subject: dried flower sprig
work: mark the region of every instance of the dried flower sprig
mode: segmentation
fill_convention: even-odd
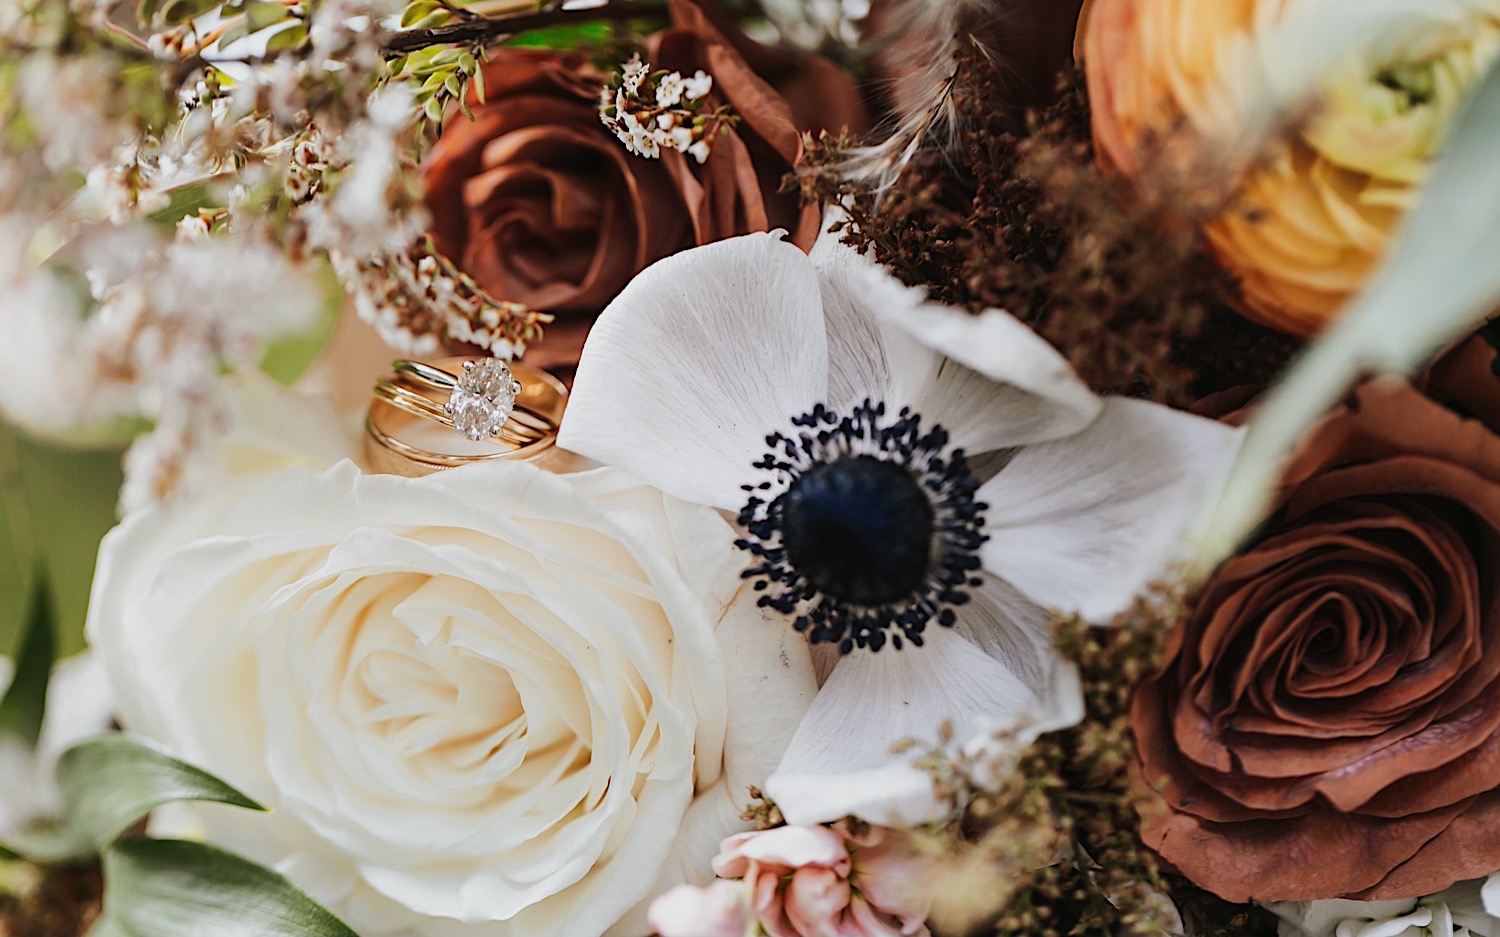
[[[674,149],[691,156],[701,165],[707,160],[714,138],[728,133],[739,119],[727,104],[706,111],[707,99],[713,87],[713,78],[701,70],[687,78],[677,71],[653,70],[637,54],[611,75],[601,92],[599,110],[601,122],[622,141],[631,153],[648,158],[658,158],[662,149]]]
[[[435,125],[482,91],[480,65],[487,47],[524,31],[572,22],[659,16],[661,10],[625,0],[601,4],[562,0],[512,15],[486,16],[446,0],[141,0],[126,10],[124,0],[18,0],[0,14],[0,230],[0,283],[23,311],[0,354],[8,379],[0,389],[0,411],[36,430],[70,438],[108,435],[120,415],[145,414],[157,427],[131,451],[126,499],[135,504],[163,496],[194,471],[226,417],[207,385],[222,371],[255,364],[270,342],[308,327],[327,307],[324,271],[332,267],[356,310],[400,350],[415,353],[458,342],[512,356],[537,339],[548,316],[487,296],[422,238],[427,224],[416,168]],[[83,375],[60,392],[36,393],[62,371]],[[282,306],[242,300],[273,293]]]
[[[1102,933],[1159,937],[1182,933],[1178,907],[1191,918],[1207,897],[1187,883],[1167,876],[1139,840],[1136,804],[1146,794],[1134,776],[1134,742],[1127,717],[1135,686],[1156,667],[1168,632],[1183,611],[1180,588],[1164,584],[1139,600],[1108,628],[1096,628],[1072,616],[1055,622],[1058,650],[1079,666],[1085,698],[1086,719],[1074,729],[1042,736],[1016,760],[1011,744],[986,745],[980,740],[957,740],[948,731],[917,762],[933,775],[938,791],[959,807],[961,820],[944,828],[929,830],[915,840],[945,884],[933,909],[932,927],[942,933],[990,933],[1012,937],[1077,937]],[[1218,908],[1216,919],[1240,921],[1245,935],[1266,935],[1267,916],[1250,907]]]
[[[409,251],[369,261],[361,265],[344,256],[335,254],[335,268],[351,291],[360,316],[375,326],[390,346],[414,355],[429,355],[439,351],[441,338],[473,345],[499,357],[514,357],[539,338],[544,325],[554,317],[517,304],[493,299],[433,247],[431,239],[424,237]]]
[[[1031,116],[1022,133],[996,101],[1005,100],[1011,78],[1003,68],[969,50],[959,55],[962,79],[952,91],[959,138],[948,159],[920,153],[904,166],[897,188],[846,177],[849,142],[827,139],[811,147],[804,194],[846,205],[852,219],[847,239],[892,268],[903,281],[928,288],[943,301],[972,309],[1001,308],[1018,317],[1063,351],[1079,374],[1099,391],[1145,397],[1186,407],[1205,394],[1241,384],[1265,382],[1286,364],[1298,345],[1267,329],[1247,324],[1224,304],[1233,288],[1208,255],[1192,220],[1213,211],[1234,193],[1220,166],[1163,161],[1144,197],[1127,199],[1093,158],[1088,106],[1080,74],[1065,74],[1056,102]]]

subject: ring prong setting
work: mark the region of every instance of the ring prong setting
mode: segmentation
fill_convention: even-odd
[[[505,362],[495,359],[465,361],[444,408],[459,432],[472,441],[482,441],[498,434],[514,410],[516,398],[521,389]]]

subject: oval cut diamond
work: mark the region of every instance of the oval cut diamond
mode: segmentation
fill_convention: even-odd
[[[466,362],[453,390],[446,408],[457,430],[471,440],[480,441],[498,434],[513,410],[518,387],[508,366],[502,361],[494,359]]]

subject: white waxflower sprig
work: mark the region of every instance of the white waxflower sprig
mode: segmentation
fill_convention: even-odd
[[[662,149],[672,149],[691,155],[700,165],[707,160],[714,137],[728,132],[738,119],[727,105],[705,112],[707,98],[713,87],[713,78],[701,70],[688,78],[676,71],[652,71],[637,53],[600,90],[600,120],[622,141],[630,152],[648,158],[658,158]]]

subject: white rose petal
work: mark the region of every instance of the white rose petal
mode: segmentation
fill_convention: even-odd
[[[763,700],[788,739],[816,690],[804,645],[786,641],[787,656],[741,659],[717,625],[740,586],[725,523],[715,512],[672,500],[610,468],[561,477],[521,463],[489,463],[418,479],[362,475],[347,461],[321,474],[295,468],[265,477],[247,490],[245,477],[227,480],[214,494],[140,511],[105,539],[88,630],[116,685],[125,722],[273,808],[265,815],[208,806],[193,809],[209,840],[277,867],[365,934],[484,937],[538,933],[595,937],[620,922],[643,920],[646,899],[674,883],[664,871],[706,868],[718,839],[745,827],[730,810],[697,811],[693,836],[679,836],[696,799],[724,800],[724,779],[764,780],[784,746],[725,751],[738,719],[765,718],[750,706],[731,714],[730,700]]]

